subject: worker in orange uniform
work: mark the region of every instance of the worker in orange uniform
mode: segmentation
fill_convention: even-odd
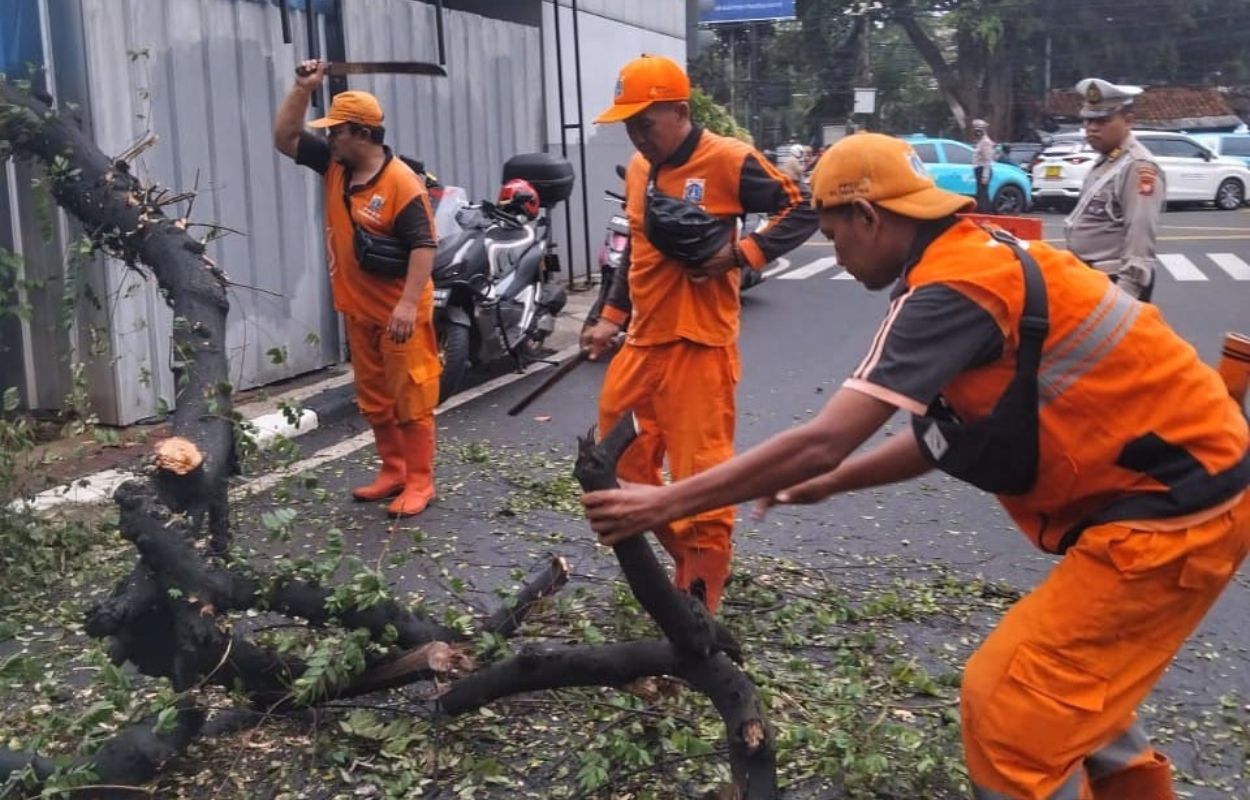
[[[892,287],[892,303],[865,359],[815,418],[695,477],[663,487],[634,486],[584,496],[588,515],[602,542],[610,544],[678,518],[760,497],[759,512],[774,503],[812,503],[834,494],[914,478],[935,466],[995,494],[1026,535],[1041,549],[1063,555],[1045,581],[1009,611],[966,665],[961,693],[963,741],[976,798],[1150,800],[1173,797],[1169,760],[1152,747],[1135,721],[1135,710],[1222,591],[1250,548],[1250,436],[1245,419],[1220,378],[1165,322],[1155,307],[1138,301],[1071,255],[1039,242],[1022,243],[954,216],[973,201],[938,189],[905,141],[875,133],[841,139],[822,159],[814,175],[813,196],[822,231],[836,243],[839,262],[870,290]],[[912,426],[864,454],[848,457],[900,409],[912,413]]]
[[[626,176],[627,214],[630,223],[631,259],[605,303],[598,323],[583,332],[582,343],[596,359],[607,349],[632,311],[626,342],[610,365],[599,401],[600,430],[605,431],[627,410],[634,409],[642,426],[640,439],[619,466],[622,479],[659,484],[664,459],[674,480],[692,475],[732,457],[735,420],[735,391],[740,371],[738,348],[740,267],[758,268],[810,239],[817,224],[804,192],[748,144],[703,130],[690,119],[690,81],[681,67],[668,58],[645,55],[628,63],[620,72],[613,105],[595,120],[599,124],[623,121],[637,153],[629,163]],[[700,584],[707,607],[716,611],[730,567],[735,509],[727,506],[707,509],[655,532],[675,562],[674,582],[684,590]],[[747,213],[768,213],[772,220],[766,231],[737,239],[737,218]]]
[[[302,129],[310,95],[324,79],[325,63],[313,60],[302,63],[293,86],[279,108],[273,125],[276,149],[324,176],[327,247],[335,308],[343,313],[354,373],[358,407],[372,427],[382,466],[374,482],[351,491],[356,500],[373,501],[394,497],[387,510],[392,518],[419,515],[434,497],[433,464],[435,448],[434,410],[439,398],[440,364],[433,321],[432,271],[437,239],[425,183],[384,145],[383,109],[373,95],[355,90],[335,95],[328,114],[307,124],[326,131],[324,139]]]

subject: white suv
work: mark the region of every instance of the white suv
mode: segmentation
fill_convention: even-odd
[[[1244,203],[1250,190],[1250,171],[1240,159],[1217,156],[1189,135],[1160,131],[1134,130],[1135,137],[1153,153],[1166,178],[1167,203],[1183,203],[1212,202],[1221,210],[1234,210]],[[1068,141],[1052,150],[1046,151],[1032,170],[1034,204],[1057,200],[1073,202],[1079,197],[1084,178],[1099,156],[1087,143]]]
[[[1158,131],[1139,131],[1134,134],[1155,156],[1166,177],[1168,202],[1212,202],[1221,210],[1235,210],[1245,202],[1250,184],[1250,171],[1240,159],[1218,156],[1190,136]]]

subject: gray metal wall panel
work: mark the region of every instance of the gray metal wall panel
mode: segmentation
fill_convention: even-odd
[[[586,175],[581,175],[579,130],[567,130],[568,156],[578,174],[579,184],[567,207],[557,214],[555,233],[563,258],[579,281],[588,273],[583,218],[590,237],[589,267],[592,275],[606,225],[616,206],[603,201],[605,188],[619,192],[623,188],[613,165],[627,163],[634,151],[622,124],[594,125],[593,118],[612,103],[617,76],[622,65],[644,52],[666,55],[685,64],[684,2],[666,0],[629,4],[608,0],[595,3],[580,0],[578,17],[586,157]],[[559,89],[555,37],[555,3],[544,2],[543,24],[547,113],[546,134],[551,152],[560,153]],[[578,122],[575,46],[573,32],[573,14],[568,0],[560,0],[560,30],[565,114],[569,125]],[[630,18],[646,24],[648,18],[674,13],[672,9],[680,9],[683,21],[679,37],[658,32],[652,28],[621,21]],[[570,212],[573,222],[573,242],[567,242],[564,215]],[[587,182],[587,209],[582,209],[580,181]]]
[[[244,232],[213,242],[208,253],[241,287],[232,288],[228,342],[232,378],[238,387],[258,386],[332,363],[338,356],[338,326],[326,280],[320,180],[273,151],[270,124],[306,42],[305,14],[292,12],[294,45],[282,44],[278,13],[272,5],[231,0],[53,0],[58,10],[51,18],[55,36],[81,45],[62,45],[64,60],[84,87],[80,105],[94,137],[104,152],[119,153],[151,129],[161,142],[138,159],[135,170],[146,179],[178,190],[192,188],[198,173],[200,194],[192,217]],[[457,11],[446,11],[449,79],[379,76],[352,79],[353,86],[377,92],[388,112],[388,138],[398,151],[420,157],[448,184],[464,186],[473,198],[494,197],[503,162],[512,154],[543,149],[542,39],[538,28]],[[89,284],[106,305],[99,311],[84,310],[84,329],[107,328],[111,354],[91,368],[91,393],[104,421],[125,424],[151,416],[174,401],[174,385],[168,370],[171,315],[152,281],[111,261],[90,272]],[[407,0],[345,0],[345,27],[348,57],[355,60],[436,60],[434,8]],[[67,342],[34,341],[33,363],[44,369],[70,349]],[[55,405],[66,382],[58,374],[38,393],[37,404]],[[59,252],[40,256],[44,273],[56,272]],[[286,348],[287,362],[276,366],[266,354],[271,347]]]
[[[119,152],[151,128],[162,140],[138,160],[139,175],[175,189],[190,189],[198,178],[200,192],[192,219],[215,222],[243,233],[214,241],[208,253],[238,285],[229,292],[232,305],[227,341],[233,383],[242,388],[264,384],[324,366],[337,360],[337,323],[331,309],[325,267],[318,179],[277,154],[272,148],[271,119],[278,103],[290,84],[298,46],[283,44],[275,8],[230,0],[81,0],[94,133],[105,152]],[[170,313],[151,282],[138,283],[110,263],[103,287],[113,298],[108,319],[114,345],[114,385],[103,389],[115,398],[111,422],[127,423],[156,413],[161,399],[172,404],[173,386],[167,371]],[[305,14],[294,13],[294,40],[304,42]],[[285,349],[286,361],[276,365],[266,353],[272,348]]]
[[[450,10],[444,12],[448,77],[392,76],[352,76],[349,86],[376,93],[387,115],[387,140],[400,152],[423,159],[444,183],[465,187],[472,198],[493,197],[497,191],[503,162],[513,154],[543,149],[542,118],[541,38],[537,28]],[[344,25],[348,60],[437,60],[434,7],[409,0],[345,0]]]
[[[686,0],[646,0],[642,3],[635,0],[577,0],[578,11],[669,36],[681,38],[686,37]],[[573,0],[557,0],[563,7],[571,7]]]

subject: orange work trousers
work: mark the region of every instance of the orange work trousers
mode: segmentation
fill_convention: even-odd
[[[681,480],[732,458],[735,421],[735,391],[740,372],[737,346],[711,347],[684,341],[642,347],[626,344],[613,358],[606,375],[599,403],[599,431],[604,435],[626,411],[634,410],[641,434],[619,460],[617,475],[625,481],[660,485],[663,481],[662,469],[666,460],[672,480]],[[732,552],[731,535],[736,513],[734,507],[724,507],[672,523],[655,533],[675,562],[674,584],[686,590],[697,580],[703,580],[709,609],[717,610],[730,567]]]
[[[976,798],[1023,800],[1161,800],[1174,797],[1167,759],[1153,750],[1135,721],[1135,711],[1224,588],[1250,549],[1250,495],[1249,491],[1218,515],[1184,529],[1159,531],[1149,523],[1114,523],[1088,528],[1040,586],[1010,609],[966,666],[961,693],[963,737],[966,759]]]
[[[347,314],[345,322],[354,374],[357,403],[363,416],[374,426],[396,422],[400,424],[432,417],[439,400],[439,377],[441,370],[432,320],[418,320],[413,335],[403,344],[395,343],[387,332],[387,325]]]

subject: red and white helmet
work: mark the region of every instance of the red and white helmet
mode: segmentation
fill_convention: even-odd
[[[517,178],[506,182],[501,188],[496,205],[500,209],[508,213],[523,216],[528,220],[533,220],[538,216],[540,208],[540,195],[528,181]]]

